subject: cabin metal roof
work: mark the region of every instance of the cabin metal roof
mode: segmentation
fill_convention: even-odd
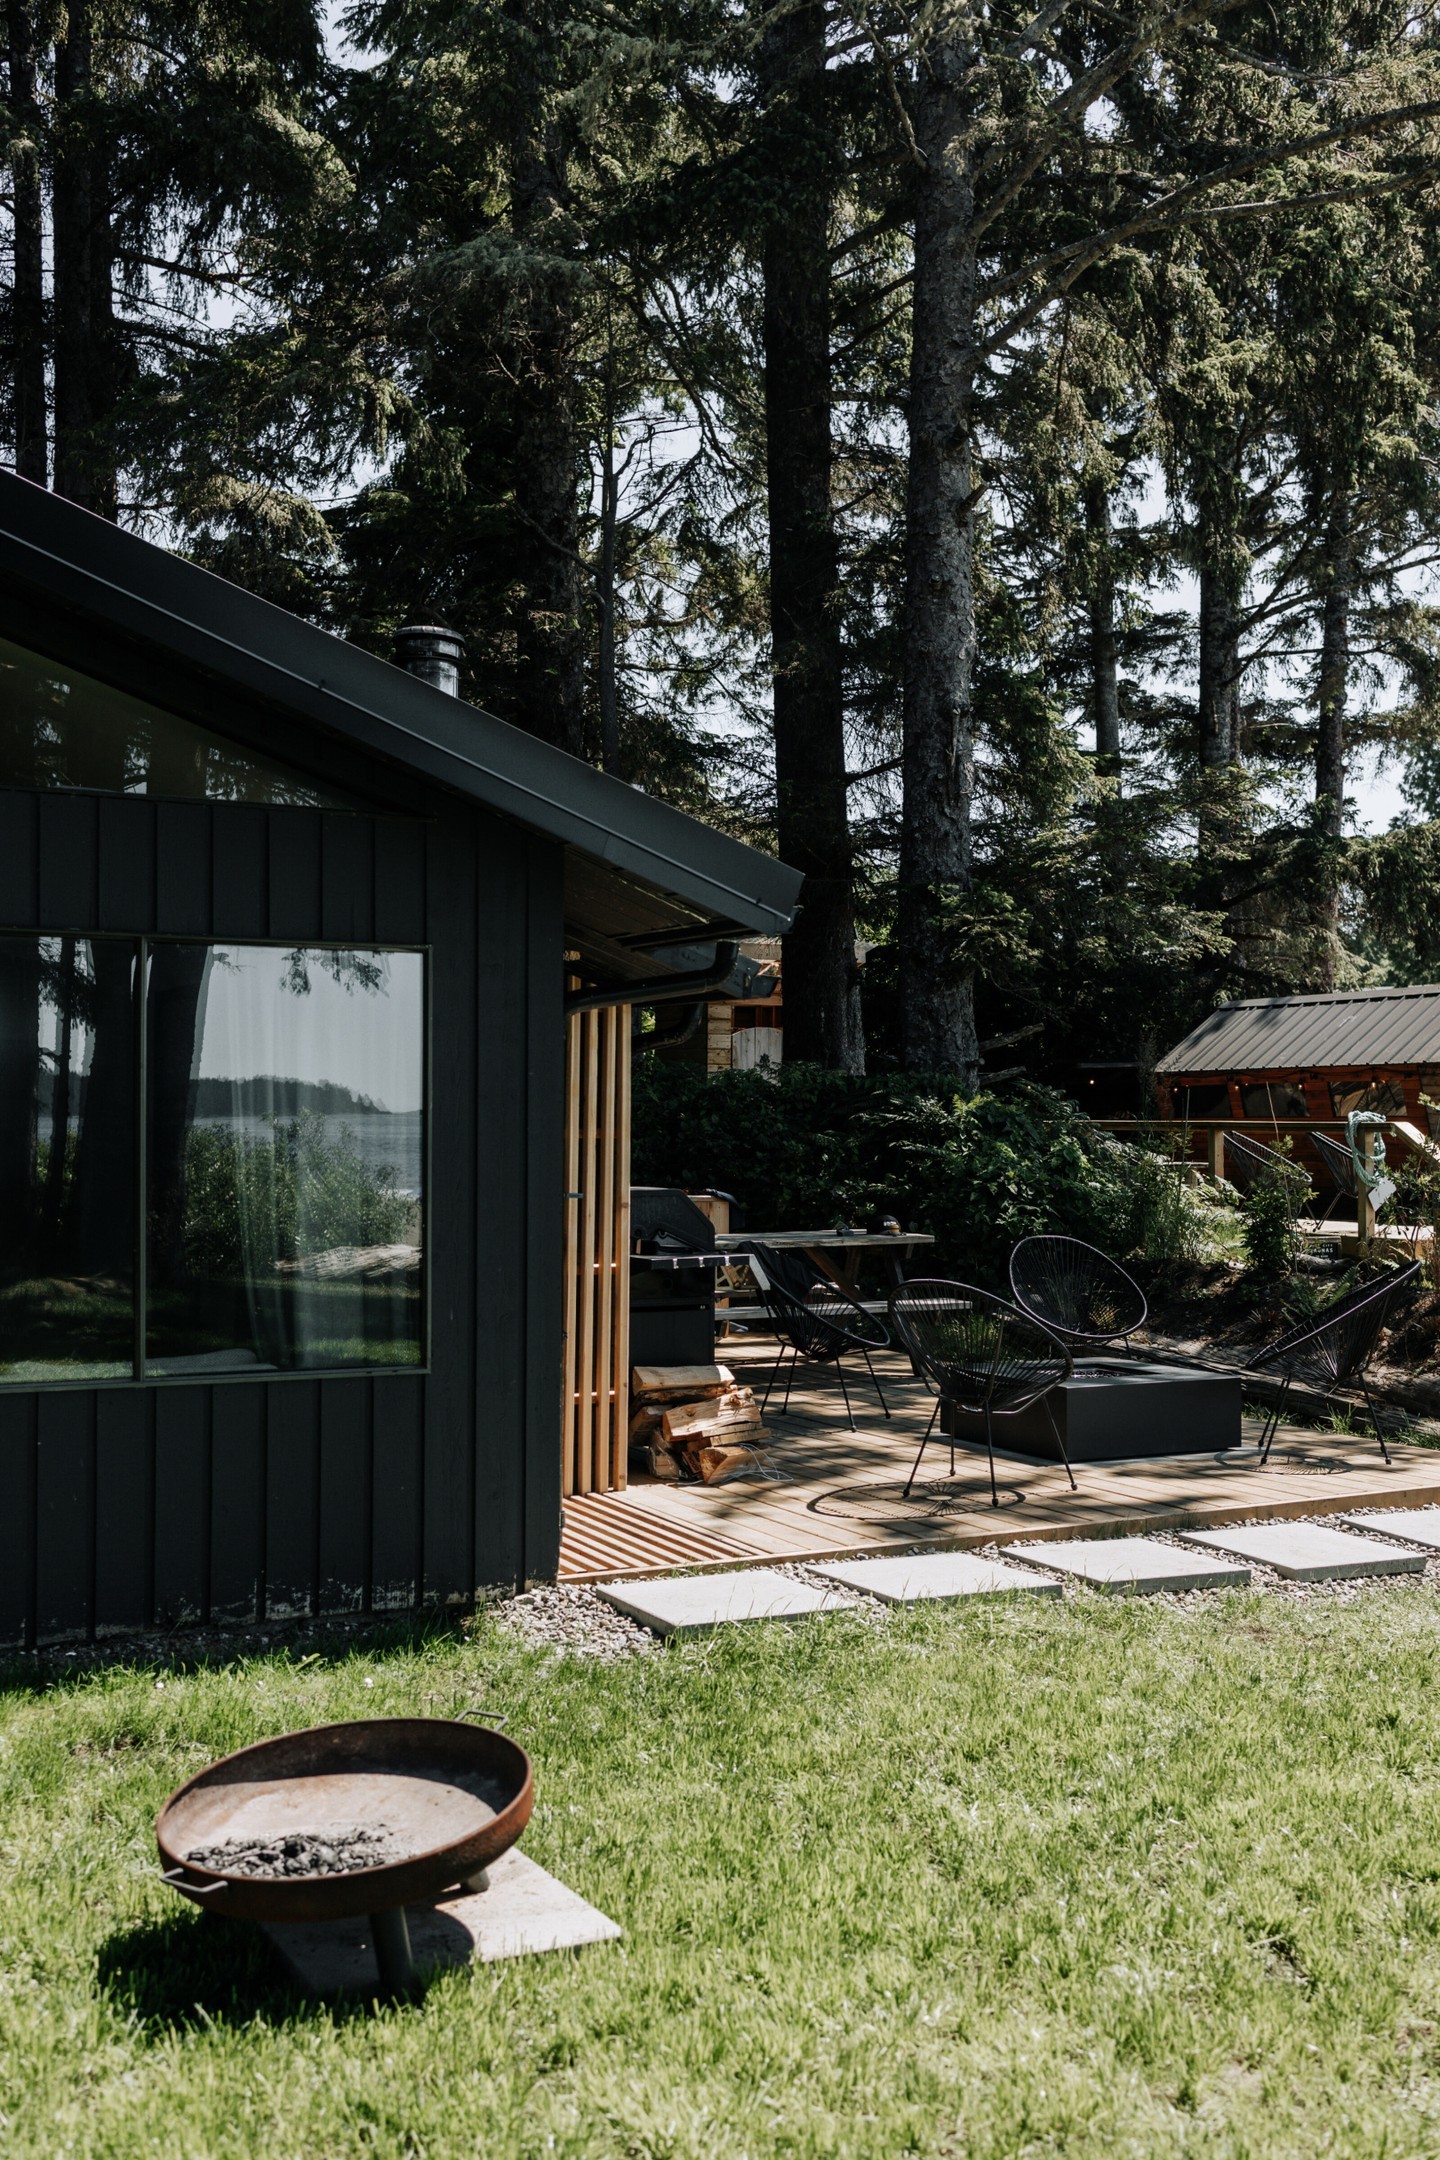
[[[99,640],[155,649],[192,672],[223,682],[319,731],[557,840],[566,850],[567,922],[593,932],[598,956],[622,973],[654,971],[644,950],[660,927],[681,934],[776,934],[788,928],[797,910],[802,874],[466,702],[35,485],[0,473],[0,577],[19,597],[31,591]]]
[[[1157,1063],[1159,1074],[1195,1077],[1350,1068],[1370,1070],[1440,1065],[1440,984],[1241,1001],[1217,1008]]]

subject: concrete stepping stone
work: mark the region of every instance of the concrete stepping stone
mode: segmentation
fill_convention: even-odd
[[[1061,1594],[1061,1582],[966,1552],[946,1551],[927,1554],[817,1564],[814,1572],[889,1603],[905,1603],[1020,1592]]]
[[[1233,1562],[1213,1560],[1143,1537],[1040,1542],[1006,1547],[1005,1553],[1080,1579],[1098,1590],[1136,1593],[1176,1591],[1244,1585],[1250,1580],[1250,1570]]]
[[[1180,1533],[1188,1543],[1235,1554],[1271,1568],[1288,1579],[1303,1581],[1336,1580],[1424,1570],[1425,1555],[1312,1523],[1288,1521],[1271,1521],[1208,1531]]]
[[[571,1949],[620,1938],[621,1927],[514,1847],[489,1867],[489,1887],[482,1893],[459,1894],[407,1910],[408,1933],[420,1985],[448,1967],[491,1962],[561,1949]],[[381,1983],[367,1918],[262,1927],[294,1979],[313,1995],[375,1995]]]
[[[1440,1507],[1410,1510],[1389,1510],[1376,1514],[1343,1514],[1337,1519],[1347,1526],[1376,1533],[1387,1533],[1434,1551],[1440,1551]]]
[[[699,1633],[729,1624],[770,1619],[793,1619],[839,1608],[830,1593],[771,1569],[763,1568],[725,1573],[596,1585],[601,1597],[632,1618],[662,1635]]]

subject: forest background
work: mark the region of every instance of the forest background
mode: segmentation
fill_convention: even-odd
[[[1440,977],[1440,619],[1428,593],[1440,546],[1440,8],[1375,0],[827,4],[795,0],[364,0],[331,17],[304,0],[5,0],[5,284],[0,311],[0,435],[13,468],[382,653],[402,620],[443,619],[464,635],[467,698],[778,853],[806,873],[805,909],[784,950],[787,1061],[954,1076],[966,1092],[1011,1067],[1064,1076],[1079,1058],[1146,1063],[1224,997]],[[1347,794],[1357,758],[1383,753],[1400,773],[1406,810],[1389,833],[1358,834]]]

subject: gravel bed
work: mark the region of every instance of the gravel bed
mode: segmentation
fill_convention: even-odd
[[[661,1645],[658,1636],[606,1602],[595,1589],[586,1586],[544,1585],[516,1596],[490,1609],[501,1622],[530,1645],[613,1661],[654,1651]]]

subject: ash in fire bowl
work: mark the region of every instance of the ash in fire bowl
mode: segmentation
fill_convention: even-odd
[[[186,1856],[187,1863],[222,1874],[274,1880],[299,1877],[334,1876],[388,1865],[407,1856],[403,1843],[383,1826],[365,1826],[328,1833],[294,1832],[263,1841],[234,1838],[191,1849]]]

